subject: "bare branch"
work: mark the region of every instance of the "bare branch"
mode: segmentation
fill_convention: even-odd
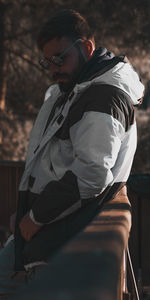
[[[12,50],[14,49],[10,49],[6,47],[4,48],[7,53],[9,53],[13,54],[18,57],[19,57],[24,61],[33,66],[38,70],[46,75],[46,74],[43,69],[31,60],[29,59],[27,55],[23,54],[20,54],[19,52]]]

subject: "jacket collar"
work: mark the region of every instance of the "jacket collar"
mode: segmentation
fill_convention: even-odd
[[[77,82],[78,84],[89,80],[94,77],[97,73],[110,64],[115,56],[112,52],[107,51],[107,49],[103,47],[98,48],[100,49],[95,50],[93,55],[91,59],[85,64],[83,69],[79,77]]]

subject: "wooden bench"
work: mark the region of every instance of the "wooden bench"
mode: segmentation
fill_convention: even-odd
[[[54,300],[109,300],[122,300],[123,298],[124,283],[123,260],[125,251],[127,247],[131,223],[131,215],[128,207],[128,203],[122,195],[117,200],[113,200],[104,205],[103,209],[99,213],[88,225],[59,251],[49,262],[48,266],[41,271],[28,287],[21,292],[15,299],[29,300],[33,299],[40,300],[42,299],[47,300],[51,299]]]

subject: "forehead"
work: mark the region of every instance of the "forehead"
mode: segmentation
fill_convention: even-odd
[[[62,52],[63,51],[72,44],[72,41],[71,40],[64,37],[60,38],[56,38],[58,37],[54,38],[46,43],[43,48],[43,53],[45,57],[49,57],[53,55],[56,55]]]

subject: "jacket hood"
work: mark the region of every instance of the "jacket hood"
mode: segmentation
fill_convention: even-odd
[[[112,63],[112,59],[116,56],[111,52],[108,52],[106,48],[102,47],[100,47],[100,48],[94,51],[94,54],[90,60],[85,64],[80,76],[79,75],[78,82],[76,83],[81,83],[89,80],[98,73],[102,70],[107,66],[108,66]]]
[[[131,65],[130,63],[124,63],[120,62],[110,70],[103,74],[99,77],[99,82],[114,86],[119,88],[125,92],[130,96],[131,101],[133,105],[137,105],[141,104],[141,101],[140,101],[143,96],[144,92],[144,86],[141,82],[138,75]]]
[[[111,52],[108,52],[106,48],[101,47],[97,50],[95,50],[94,54],[91,60],[87,62],[83,71],[78,81],[78,84],[82,84],[86,81],[95,81],[110,85],[115,86],[121,89],[129,95],[131,99],[132,104],[135,105],[141,104],[139,100],[143,97],[144,90],[144,86],[141,82],[137,73],[132,66],[128,60],[124,55],[116,56]]]

